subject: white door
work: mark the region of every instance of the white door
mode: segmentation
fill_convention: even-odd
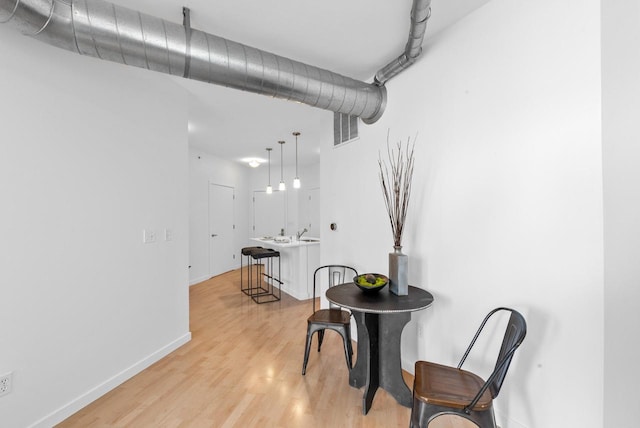
[[[209,188],[209,243],[210,241],[209,267],[210,275],[213,276],[229,271],[235,268],[234,228],[234,188],[226,186],[210,183]]]
[[[280,234],[281,230],[285,229],[286,221],[286,207],[285,192],[275,191],[271,194],[261,191],[254,191],[254,195],[253,200],[254,204],[253,221],[254,237],[272,236],[276,236]]]

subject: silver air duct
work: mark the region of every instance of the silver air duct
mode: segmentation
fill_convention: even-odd
[[[431,0],[413,0],[411,15],[411,23],[409,37],[404,51],[399,57],[392,61],[377,72],[374,79],[375,84],[382,87],[387,81],[401,72],[413,64],[421,54],[423,40],[426,29],[427,21],[431,14]]]
[[[25,34],[52,45],[84,55],[174,75],[298,102],[339,113],[360,117],[366,123],[373,123],[381,117],[386,103],[386,88],[352,79],[333,72],[305,64],[190,28],[187,9],[185,16],[185,27],[101,0],[0,0],[0,23],[9,22]]]

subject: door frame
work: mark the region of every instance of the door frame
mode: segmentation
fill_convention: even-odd
[[[232,235],[231,239],[232,243],[232,247],[235,247],[236,239],[235,230],[236,232],[235,205],[235,186],[218,183],[212,180],[208,180],[207,195],[208,204],[207,205],[208,244],[208,275],[211,277],[215,275],[212,275],[212,244],[211,240],[212,236],[211,211],[211,187],[212,185],[224,188],[231,189],[233,198],[232,199],[231,214],[232,212]],[[232,269],[235,269],[235,262]],[[233,255],[235,261],[235,252]]]

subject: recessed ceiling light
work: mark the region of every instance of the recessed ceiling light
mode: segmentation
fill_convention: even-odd
[[[261,163],[254,159],[248,162],[248,164],[253,168],[255,168],[259,166],[260,164]]]

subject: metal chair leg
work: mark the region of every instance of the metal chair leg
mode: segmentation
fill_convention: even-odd
[[[302,371],[302,375],[305,375],[309,357],[311,345],[312,337],[312,333],[310,327],[308,326],[307,330],[306,343]]]
[[[324,329],[320,329],[319,331],[318,329],[318,352],[320,352],[324,337],[325,330]]]
[[[345,355],[347,366],[349,370],[350,371],[352,367],[352,355],[351,344],[350,335],[349,331],[345,329],[341,334],[343,338]]]

